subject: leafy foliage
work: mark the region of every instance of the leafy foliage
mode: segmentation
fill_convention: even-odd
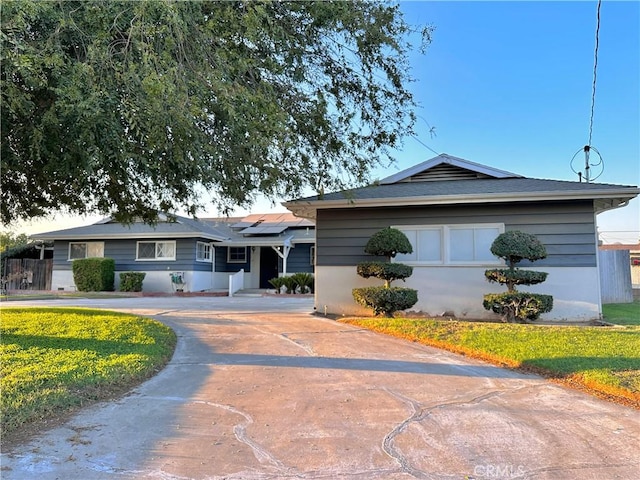
[[[393,316],[393,312],[412,307],[418,299],[416,290],[405,288],[391,287],[391,281],[398,279],[406,280],[413,272],[413,267],[399,263],[381,262],[362,262],[357,265],[357,274],[364,278],[374,277],[385,280],[385,285],[381,287],[374,287],[356,288],[351,291],[356,303],[372,308],[375,315]],[[399,253],[412,253],[412,246],[405,234],[399,230],[389,227],[377,232],[370,238],[365,247],[365,252],[377,256],[385,256],[389,260]]]
[[[146,275],[146,272],[123,272],[119,274],[120,280],[120,284],[119,289],[123,292],[141,292],[143,287],[143,281]]]
[[[10,231],[4,231],[0,233],[0,251],[2,252],[13,249],[17,247],[22,247],[28,245],[28,236],[23,233],[17,235]]]
[[[411,307],[417,303],[418,299],[416,290],[408,288],[377,286],[373,287],[368,287],[356,288],[352,290],[352,295],[357,303],[367,307],[372,308],[375,315],[384,315],[390,318],[396,310],[404,310]]]
[[[370,238],[365,247],[365,252],[372,255],[380,256],[384,256],[388,259],[395,257],[397,253],[408,254],[413,252],[412,246],[405,234],[399,230],[394,228],[388,227],[376,233]]]
[[[311,292],[313,287],[314,282],[314,278],[313,274],[306,272],[299,272],[292,275],[291,276],[295,282],[299,291],[303,294]]]
[[[73,260],[72,271],[75,285],[78,291],[94,292],[103,291],[114,291],[115,269],[115,261],[110,258],[87,258]]]
[[[498,294],[488,294],[484,296],[483,305],[485,309],[490,310],[503,316],[504,321],[512,323],[517,322],[524,323],[538,319],[541,314],[551,311],[553,307],[553,297],[549,295],[536,294],[524,292],[507,292]]]
[[[503,233],[496,238],[491,247],[491,252],[495,255],[506,260],[508,264],[509,269],[494,269],[485,271],[485,278],[490,282],[496,282],[507,286],[507,293],[501,294],[489,294],[484,296],[483,307],[501,315],[504,321],[511,322],[525,322],[538,319],[540,314],[548,312],[553,308],[553,298],[548,295],[540,295],[516,291],[515,285],[532,285],[544,282],[548,275],[547,273],[513,268],[515,264],[526,258],[530,261],[546,258],[546,247],[533,235],[516,230]]]
[[[286,294],[291,294],[295,293],[297,287],[297,283],[295,279],[291,276],[286,276],[281,278],[283,278],[283,284],[286,289]]]
[[[285,281],[284,277],[277,277],[270,279],[269,282],[275,289],[277,294],[281,293],[281,288],[285,285]]]
[[[368,278],[373,277],[385,280],[389,285],[391,281],[399,279],[404,280],[412,275],[414,267],[399,263],[373,262],[362,262],[357,265],[357,274],[364,278]]]
[[[547,254],[546,249],[542,243],[533,235],[520,231],[514,230],[500,234],[493,242],[490,249],[493,254],[500,258],[506,260],[510,268],[523,259],[527,259],[532,262],[538,260],[546,258]]]
[[[112,214],[117,221],[155,220],[159,211],[171,212],[179,208],[194,215],[209,200],[224,213],[237,206],[249,207],[258,191],[271,198],[297,196],[308,186],[320,192],[366,182],[369,170],[392,160],[389,152],[413,131],[415,102],[409,89],[408,35],[413,30],[404,20],[398,6],[376,2],[280,2],[198,1],[184,2],[87,0],[80,2],[44,2],[37,0],[5,0],[1,10],[1,155],[3,164],[0,210],[2,222],[37,217],[61,209],[78,214],[93,212]],[[424,45],[430,41],[430,27],[422,29]]]
[[[493,269],[485,271],[485,276],[488,281],[494,283],[499,283],[505,285],[532,285],[541,283],[545,281],[549,273],[529,270],[511,269]]]

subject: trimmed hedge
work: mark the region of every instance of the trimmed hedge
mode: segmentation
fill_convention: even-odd
[[[408,254],[413,252],[412,245],[404,233],[397,229],[389,227],[377,232],[370,238],[365,247],[365,253],[374,255],[387,257],[387,259],[395,257],[397,253]]]
[[[547,254],[545,246],[534,235],[516,230],[512,230],[501,234],[495,239],[490,248],[491,252],[498,257],[505,259],[510,267],[519,262],[523,259],[527,259],[532,262],[538,260],[546,258]]]
[[[513,269],[515,270],[503,269],[485,270],[485,277],[490,282],[511,285],[532,285],[541,283],[545,281],[548,275],[548,272],[542,272],[527,270]]]
[[[364,278],[368,278],[373,277],[382,279],[388,282],[398,279],[404,280],[412,275],[414,267],[399,263],[373,262],[362,262],[357,265],[357,274]]]
[[[502,316],[504,322],[515,322],[526,323],[538,319],[541,314],[551,311],[553,307],[553,297],[550,295],[536,294],[524,292],[508,292],[497,294],[488,294],[484,295],[483,305],[486,310],[490,310]]]
[[[120,291],[125,292],[142,292],[143,281],[146,275],[146,272],[123,272],[119,274],[120,280]]]
[[[418,299],[417,292],[415,289],[396,287],[375,286],[371,287],[356,288],[352,290],[352,294],[355,301],[359,304],[373,309],[375,315],[384,315],[388,317],[392,317],[395,311],[408,309],[417,303]]]
[[[114,291],[115,269],[115,261],[110,258],[87,258],[73,260],[72,267],[73,276],[75,285],[78,291],[94,292],[101,291]]]

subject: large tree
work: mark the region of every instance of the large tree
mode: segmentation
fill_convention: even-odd
[[[41,216],[60,209],[79,214],[93,212],[112,214],[123,222],[139,217],[152,221],[157,211],[185,210],[194,214],[210,202],[222,211],[250,205],[259,191],[272,199],[299,195],[308,185],[318,192],[364,182],[371,167],[391,161],[389,150],[399,145],[404,135],[412,132],[414,100],[409,90],[408,39],[411,30],[397,6],[377,2],[139,1],[86,0],[74,1],[2,0],[1,119],[2,138],[1,215],[3,222]],[[422,45],[429,41],[429,28],[422,30]]]

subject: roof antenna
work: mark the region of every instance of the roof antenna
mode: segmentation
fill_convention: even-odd
[[[574,154],[570,163],[570,167],[574,173],[578,174],[581,183],[584,176],[586,184],[600,177],[604,171],[604,163],[601,154],[596,148],[591,145],[593,127],[595,99],[599,42],[600,16],[601,0],[598,0],[597,9],[597,16],[595,38],[594,63],[592,89],[591,106],[588,143]],[[584,152],[584,173],[575,169],[573,165],[576,157],[580,152]],[[601,167],[598,175],[592,176],[591,171],[591,167]],[[594,151],[598,157],[597,163],[591,163],[591,155]]]

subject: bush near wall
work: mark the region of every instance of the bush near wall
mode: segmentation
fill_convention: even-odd
[[[110,258],[87,258],[85,259],[77,259],[73,261],[72,268],[73,276],[75,285],[78,291],[114,291],[115,269],[115,261]]]
[[[143,285],[143,281],[146,275],[146,272],[123,272],[119,274],[120,280],[120,285],[119,289],[123,292],[141,292]]]

